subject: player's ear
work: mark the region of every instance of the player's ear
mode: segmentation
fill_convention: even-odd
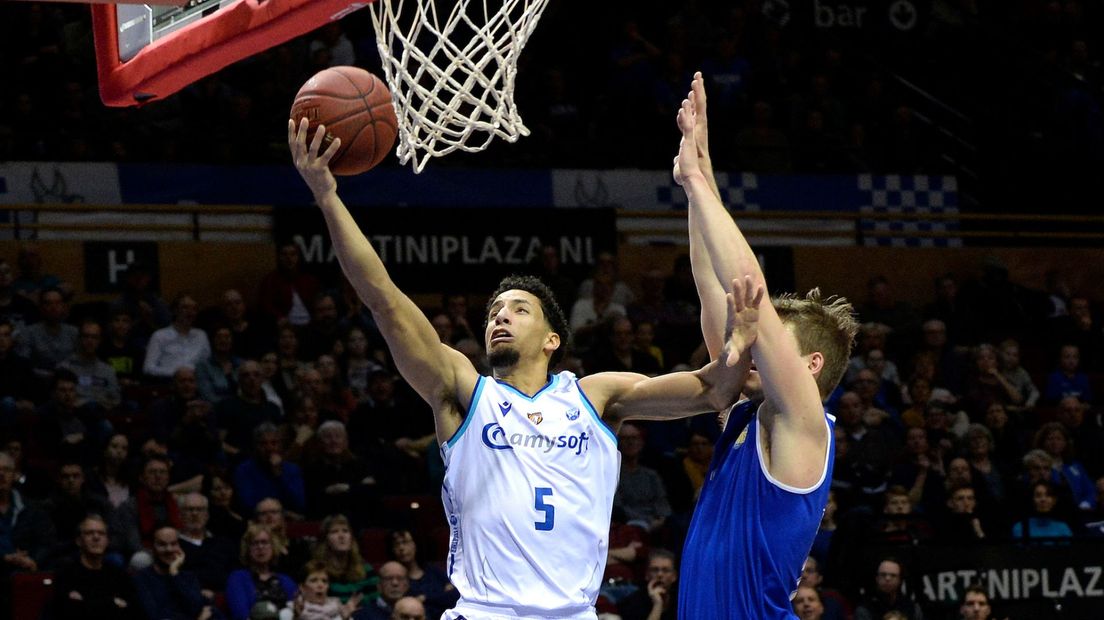
[[[825,362],[823,354],[819,352],[814,352],[807,356],[809,370],[812,374],[817,375],[823,370]]]
[[[560,348],[561,343],[560,336],[555,332],[549,332],[546,338],[546,342],[544,348],[550,352],[550,353],[555,351]]]

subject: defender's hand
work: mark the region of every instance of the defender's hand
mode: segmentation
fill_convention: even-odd
[[[751,275],[745,275],[743,279],[733,279],[732,290],[726,297],[728,304],[728,321],[726,327],[726,344],[722,354],[728,367],[735,366],[741,357],[750,353],[750,348],[757,338],[759,315],[759,308],[765,293],[763,285],[753,285]]]

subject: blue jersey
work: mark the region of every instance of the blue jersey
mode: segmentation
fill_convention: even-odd
[[[790,487],[773,479],[762,465],[760,433],[756,410],[749,400],[733,407],[725,430],[717,443],[708,476],[702,488],[685,543],[679,582],[679,618],[685,620],[713,618],[759,620],[796,619],[790,602],[820,523],[827,501],[834,458],[833,417],[825,413],[825,422],[829,440],[822,478],[809,490]],[[746,428],[746,436],[738,442]]]

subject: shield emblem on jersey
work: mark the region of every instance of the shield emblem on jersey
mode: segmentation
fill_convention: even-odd
[[[528,413],[527,416],[533,423],[539,425],[543,421],[543,417],[541,412],[535,412],[531,413]]]
[[[579,416],[581,412],[577,409],[570,409],[566,415],[569,421],[575,421]]]

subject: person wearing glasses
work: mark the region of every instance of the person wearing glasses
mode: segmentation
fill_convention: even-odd
[[[56,620],[86,620],[90,618],[118,618],[122,620],[137,620],[140,616],[133,584],[122,569],[104,561],[109,541],[108,529],[105,520],[97,514],[90,514],[80,522],[76,532],[75,543],[79,551],[77,559],[59,567],[55,575],[50,617]]]

